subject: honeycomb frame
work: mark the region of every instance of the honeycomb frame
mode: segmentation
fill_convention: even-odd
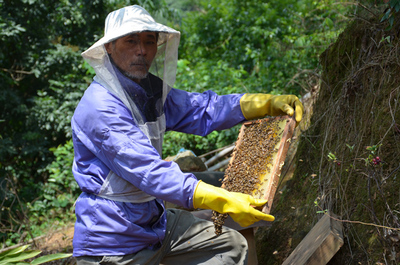
[[[278,186],[281,172],[296,124],[295,118],[288,116],[273,117],[250,121],[243,123],[241,127],[229,165],[225,172],[224,178],[222,182],[222,188],[234,192],[239,192],[251,195],[255,198],[268,200],[267,204],[262,209],[263,213],[269,214],[271,209],[276,190]],[[222,226],[228,215],[213,212],[212,217],[215,228],[215,232],[218,236],[222,231]]]

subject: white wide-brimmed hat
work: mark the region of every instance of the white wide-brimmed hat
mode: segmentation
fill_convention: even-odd
[[[156,22],[150,14],[143,8],[137,5],[132,5],[119,9],[108,14],[105,23],[104,36],[88,49],[81,54],[85,58],[99,59],[104,53],[102,46],[107,43],[132,33],[149,31],[160,33],[158,37],[158,45],[161,45],[171,40],[174,44],[179,43],[180,37],[180,32],[162,24]]]

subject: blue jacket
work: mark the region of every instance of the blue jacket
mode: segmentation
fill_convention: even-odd
[[[193,208],[193,194],[198,181],[193,174],[182,173],[176,163],[162,160],[159,154],[135,123],[129,110],[122,102],[97,82],[93,82],[86,91],[77,107],[72,119],[72,126],[75,157],[73,167],[73,174],[82,191],[76,203],[76,217],[75,232],[73,240],[74,256],[90,255],[95,256],[132,254],[146,248],[154,248],[162,242],[166,229],[166,214],[163,200],[188,208]],[[173,88],[167,96],[163,109],[166,117],[166,129],[204,136],[215,130],[227,129],[245,120],[240,108],[240,94],[219,96],[211,91],[200,93],[191,93]],[[110,200],[97,196],[110,170],[145,192],[157,198],[146,203],[129,203]],[[137,90],[138,94],[144,94],[140,86],[131,80],[130,89]]]

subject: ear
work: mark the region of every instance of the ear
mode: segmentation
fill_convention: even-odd
[[[106,50],[108,54],[111,54],[112,52],[111,43],[107,43],[105,44],[104,45]]]

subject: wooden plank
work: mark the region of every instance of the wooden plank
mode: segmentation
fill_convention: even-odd
[[[320,265],[327,264],[329,261],[344,244],[342,230],[342,223],[329,217],[326,213],[310,231],[285,261],[282,265]],[[329,213],[330,216],[337,217],[331,213]]]
[[[274,197],[278,186],[282,168],[284,164],[287,152],[289,148],[296,124],[295,117],[285,116],[281,118],[279,123],[281,136],[280,141],[275,148],[278,150],[276,154],[274,154],[271,172],[259,177],[264,180],[264,184],[261,185],[259,189],[264,189],[264,194],[262,194],[262,198],[268,200],[267,204],[263,207],[262,211],[265,213],[270,213]]]

